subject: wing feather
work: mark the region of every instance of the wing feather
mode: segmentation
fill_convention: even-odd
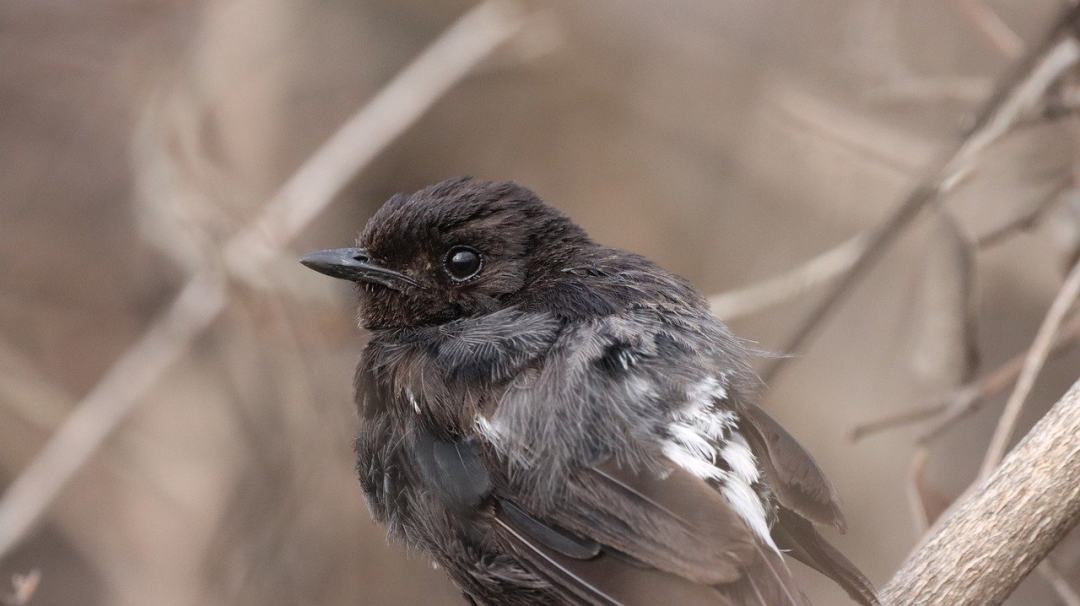
[[[730,601],[717,589],[704,585],[696,584],[677,576],[644,566],[616,553],[606,550],[589,559],[575,559],[559,552],[536,540],[503,510],[497,510],[494,519],[500,535],[529,567],[545,579],[571,602],[597,606],[653,606],[657,604],[676,604],[688,606],[735,606],[740,603]]]
[[[852,599],[864,606],[878,606],[880,603],[874,587],[855,565],[821,536],[810,522],[784,507],[780,507],[778,522],[774,530],[774,536],[778,545],[797,560],[830,578],[844,589]]]
[[[754,404],[745,403],[739,406],[746,438],[764,472],[770,487],[780,503],[814,522],[834,526],[842,532],[847,529],[838,494],[810,454],[785,429],[763,410]]]

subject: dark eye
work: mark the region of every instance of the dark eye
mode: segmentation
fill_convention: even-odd
[[[446,270],[453,279],[457,281],[464,281],[473,277],[478,274],[483,264],[481,256],[479,252],[469,247],[463,246],[455,246],[448,252],[445,262]]]

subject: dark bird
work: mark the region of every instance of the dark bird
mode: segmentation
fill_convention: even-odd
[[[856,567],[817,533],[813,523],[845,528],[836,493],[810,455],[754,401],[757,381],[748,362],[751,351],[709,312],[706,302],[690,284],[640,256],[595,244],[580,227],[519,184],[458,178],[390,199],[368,222],[356,247],[316,252],[301,259],[311,269],[358,284],[361,323],[372,333],[354,379],[361,427],[355,444],[360,480],[374,517],[410,547],[424,551],[449,573],[472,605],[808,605],[788,568],[787,555],[832,578],[862,605],[878,604],[873,588]]]

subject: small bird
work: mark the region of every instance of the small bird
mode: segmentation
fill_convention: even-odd
[[[878,604],[873,587],[856,567],[817,533],[813,523],[845,528],[836,492],[810,455],[754,401],[758,383],[749,363],[752,351],[709,312],[705,299],[687,282],[638,255],[596,244],[570,219],[516,183],[455,178],[408,195],[396,194],[369,220],[355,247],[314,252],[300,260],[309,269],[357,283],[361,323],[371,334],[354,378],[360,426],[355,445],[360,481],[374,518],[408,546],[425,552],[450,575],[473,605],[808,605],[788,567],[788,556],[830,577],[862,605]]]

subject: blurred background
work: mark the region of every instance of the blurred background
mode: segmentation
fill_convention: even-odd
[[[503,32],[463,70],[447,48],[430,58],[426,81],[447,76],[445,90],[412,92],[429,106],[391,133],[363,131],[378,147],[315,209],[254,266],[220,256],[233,234],[260,234],[263,206],[320,145],[474,4],[449,0],[33,0],[0,2],[0,487],[10,485],[116,361],[156,325],[193,272],[224,266],[229,285],[204,295],[212,308],[143,389],[138,387],[100,448],[77,458],[80,467],[22,541],[0,556],[0,594],[6,604],[158,605],[221,604],[403,605],[463,603],[442,572],[393,543],[370,521],[353,472],[351,372],[366,337],[356,326],[352,292],[295,264],[299,251],[348,245],[371,213],[389,196],[455,175],[517,180],[572,216],[600,242],[643,253],[716,295],[795,269],[877,223],[960,136],[1010,64],[1042,38],[1062,0],[853,0],[717,2],[711,0],[550,2],[499,5],[479,30]],[[1026,119],[985,153],[948,198],[914,225],[764,395],[766,405],[816,456],[845,499],[850,532],[833,540],[880,585],[891,576],[920,535],[907,494],[917,425],[852,440],[859,423],[917,408],[993,370],[1027,348],[1077,249],[1080,208],[1074,188],[1078,140],[1066,81],[1051,104]],[[997,394],[932,445],[918,487],[925,500],[955,499],[976,473],[1006,393]],[[804,288],[776,304],[720,309],[738,334],[775,351],[826,287]],[[1049,363],[1020,422],[1023,433],[1076,378],[1080,354],[1069,349]],[[1068,595],[1033,573],[1014,596],[1014,604],[1068,604]],[[1080,536],[1072,536],[1052,554],[1055,569],[1080,592]],[[848,603],[832,584],[799,570],[817,604]],[[134,368],[158,359],[137,349]]]

